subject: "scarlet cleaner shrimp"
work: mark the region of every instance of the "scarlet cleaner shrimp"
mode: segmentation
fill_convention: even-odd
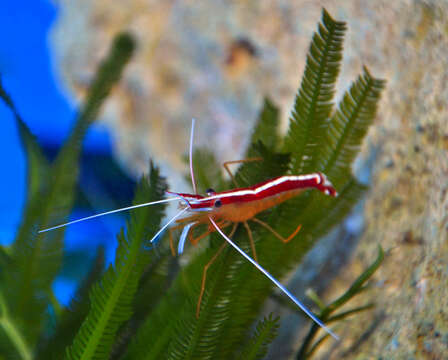
[[[277,205],[309,189],[316,189],[330,196],[337,196],[337,192],[323,173],[315,173],[300,175],[288,175],[277,177],[249,187],[232,189],[222,192],[216,192],[211,189],[207,190],[206,196],[198,195],[192,163],[192,155],[195,119],[193,119],[190,137],[189,158],[190,172],[194,194],[184,193],[166,192],[174,197],[152,202],[135,205],[94,215],[38,231],[41,233],[105,215],[133,209],[173,201],[181,201],[181,210],[162,226],[149,242],[153,242],[174,222],[178,223],[170,229],[170,246],[174,256],[174,250],[172,230],[182,228],[177,250],[178,254],[182,254],[187,237],[193,245],[211,233],[216,231],[226,240],[205,267],[203,273],[201,290],[198,301],[196,315],[199,316],[201,301],[205,286],[207,270],[223,250],[228,243],[270,280],[287,296],[309,317],[335,339],[340,339],[287,289],[258,263],[252,233],[249,226],[248,221],[253,221],[264,227],[283,242],[288,242],[299,232],[301,225],[297,227],[295,231],[286,238],[282,236],[266,223],[255,217],[258,213]],[[231,239],[240,223],[246,228],[251,246],[253,257],[249,256],[237,245]],[[208,230],[197,238],[193,238],[191,230],[201,224],[208,224]],[[229,169],[228,164],[263,160],[259,158],[253,158],[244,160],[225,162],[224,166],[235,184],[237,184]],[[223,228],[233,225],[229,235],[224,234]],[[181,218],[188,211],[188,216]]]

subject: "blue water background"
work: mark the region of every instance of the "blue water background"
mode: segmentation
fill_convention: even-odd
[[[53,2],[44,0],[17,0],[15,1],[2,1],[0,7],[0,72],[4,87],[12,98],[20,114],[49,157],[54,157],[63,140],[67,137],[76,117],[76,107],[69,94],[63,92],[58,65],[54,63],[49,41],[49,33],[58,16],[58,10]],[[96,208],[91,204],[129,204],[132,197],[133,181],[120,173],[111,157],[112,138],[105,126],[95,125],[90,129],[84,142],[79,193],[83,195],[84,201],[75,208],[71,218],[77,218],[108,209]],[[0,199],[0,244],[10,244],[13,240],[20,223],[25,200],[26,174],[25,154],[23,152],[14,118],[9,109],[0,100],[0,162],[4,170],[0,179],[2,192]],[[99,244],[105,245],[107,261],[112,261],[116,244],[115,235],[123,224],[123,217],[113,216],[96,221],[88,222],[68,228],[66,234],[66,256],[61,274],[54,283],[54,289],[57,297],[63,304],[67,304],[75,289],[76,284],[85,274]],[[98,159],[114,168],[113,176],[108,176],[107,168],[101,173],[90,164],[98,163]],[[119,203],[110,200],[114,196],[110,192],[120,193]]]

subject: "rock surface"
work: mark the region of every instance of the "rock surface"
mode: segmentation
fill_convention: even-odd
[[[128,28],[136,34],[140,47],[121,84],[109,101],[103,119],[115,130],[118,156],[134,174],[144,170],[149,156],[164,164],[164,173],[177,179],[185,167],[180,158],[186,151],[191,116],[198,119],[197,144],[212,146],[220,160],[239,158],[264,96],[268,95],[282,108],[284,129],[303,70],[308,45],[323,6],[337,19],[346,21],[348,26],[342,71],[338,86],[340,95],[366,64],[374,75],[388,80],[377,119],[366,140],[361,159],[373,159],[370,190],[365,203],[365,230],[353,255],[327,293],[329,299],[341,293],[375,258],[378,242],[388,253],[374,280],[374,289],[364,294],[359,304],[375,301],[375,310],[352,318],[337,327],[343,342],[330,344],[317,355],[323,359],[359,359],[372,358],[395,359],[448,359],[448,13],[448,4],[444,1],[413,1],[409,0],[368,2],[360,0],[332,1],[278,1],[212,2],[136,0],[118,1],[60,0],[61,18],[53,32],[53,46],[57,64],[61,67],[67,85],[77,96],[81,95],[114,34]],[[292,344],[290,332],[288,342],[277,342],[276,358],[293,357],[297,344]],[[176,179],[177,188],[184,186]]]

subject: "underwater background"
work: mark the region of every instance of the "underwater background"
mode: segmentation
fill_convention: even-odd
[[[135,1],[123,10],[118,2],[62,1],[3,1],[0,6],[0,71],[3,83],[25,121],[51,159],[69,132],[75,118],[77,105],[85,93],[85,87],[114,35],[128,25],[136,33],[140,49],[119,86],[118,99],[106,111],[115,110],[117,116],[106,116],[106,122],[94,122],[85,139],[76,206],[72,214],[72,219],[130,204],[137,176],[147,169],[149,156],[172,161],[161,170],[168,178],[185,165],[182,159],[188,139],[188,125],[192,116],[201,116],[197,142],[214,146],[219,161],[238,158],[248,139],[248,134],[265,95],[271,96],[282,110],[282,126],[285,131],[291,106],[303,69],[308,44],[323,6],[348,25],[341,76],[338,85],[337,100],[365,64],[377,76],[388,80],[377,118],[370,130],[355,166],[356,177],[371,186],[364,202],[358,205],[332,242],[320,242],[305,260],[291,282],[296,292],[303,294],[308,286],[326,290],[326,298],[333,298],[373,261],[380,242],[388,255],[378,274],[374,293],[364,295],[377,304],[374,311],[344,326],[346,347],[328,351],[343,359],[357,356],[436,358],[448,353],[447,303],[448,223],[448,132],[447,111],[448,5],[443,1],[379,1],[366,4],[363,0],[300,2],[279,1],[269,7],[266,2],[245,2],[248,7],[218,3],[219,9],[201,8],[168,1],[174,14],[164,18],[166,11],[157,1]],[[93,222],[87,222],[67,229],[65,239],[66,253],[62,272],[53,285],[56,295],[63,304],[67,304],[78,280],[84,276],[98,245],[106,246],[107,262],[113,259],[117,232],[124,223],[124,217],[112,216]],[[0,154],[3,167],[0,221],[0,243],[10,244],[21,220],[26,183],[24,158],[12,113],[0,101]],[[298,327],[297,316],[284,316],[278,336],[274,342],[275,354],[290,354],[297,346],[291,336]],[[90,43],[81,34],[72,48],[55,50],[49,38],[56,27],[59,38],[72,36],[80,29],[93,36]],[[173,148],[155,150],[152,145],[169,134],[177,140]],[[80,15],[75,8],[89,3],[99,5]],[[154,23],[159,34],[167,35],[167,41],[160,41],[150,29]],[[84,16],[89,26],[70,27]],[[60,19],[73,20],[67,28],[57,26]],[[215,17],[199,16],[206,12],[222,15],[219,22]],[[225,28],[230,23],[233,31],[215,32],[211,30]],[[153,126],[169,115],[165,126]],[[177,41],[187,45],[179,49]],[[149,113],[156,121],[148,121]]]
[[[55,2],[43,0],[4,1],[0,6],[0,69],[3,85],[9,92],[27,125],[38,140],[49,159],[53,159],[58,149],[66,138],[75,120],[76,112],[75,102],[60,80],[59,68],[52,55],[49,40],[49,34],[58,16],[59,11]],[[71,218],[79,218],[104,209],[126,206],[132,201],[135,180],[123,172],[112,157],[112,135],[105,125],[95,123],[89,129],[83,144],[80,181],[78,185],[78,199]],[[67,305],[74,291],[76,283],[85,276],[97,246],[105,246],[107,262],[113,261],[116,246],[115,235],[124,224],[123,215],[108,216],[97,222],[86,222],[77,226],[68,228],[66,232],[64,268],[54,283],[55,294],[62,303]],[[0,159],[4,170],[1,179],[3,192],[0,202],[0,243],[8,244],[14,239],[20,220],[24,205],[26,185],[26,163],[12,112],[1,101],[0,106]]]

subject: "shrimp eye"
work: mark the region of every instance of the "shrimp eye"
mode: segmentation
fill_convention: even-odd
[[[218,208],[222,206],[222,201],[218,199],[218,200],[215,201],[214,206]]]
[[[214,189],[210,188],[206,190],[206,194],[210,196],[211,195],[215,194],[216,193]]]

